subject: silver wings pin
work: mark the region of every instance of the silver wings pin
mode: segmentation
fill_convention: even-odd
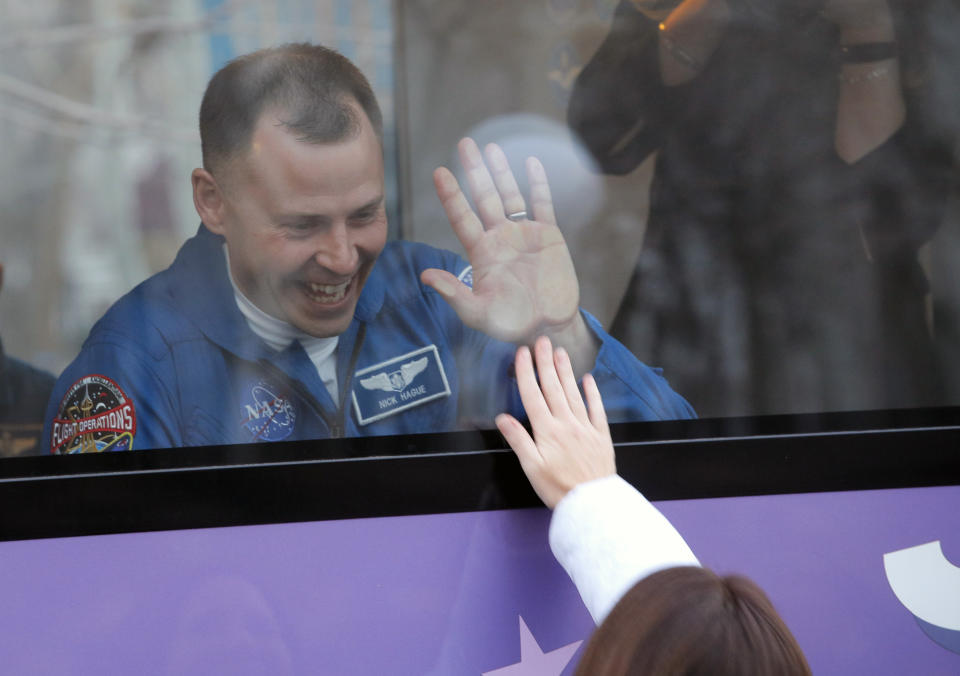
[[[428,367],[428,357],[421,358],[404,364],[397,370],[390,372],[381,372],[369,377],[360,379],[360,383],[366,390],[381,390],[389,392],[400,392],[412,383],[415,378]]]

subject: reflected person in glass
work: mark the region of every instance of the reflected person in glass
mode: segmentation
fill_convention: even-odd
[[[729,416],[942,405],[944,396],[928,302],[930,287],[918,253],[942,224],[957,175],[956,140],[960,131],[960,54],[955,37],[960,24],[958,4],[933,0],[621,0],[607,38],[576,79],[567,118],[606,173],[626,174],[656,152],[645,243],[611,333],[632,349],[658,362],[702,416]],[[948,328],[954,308],[946,308],[938,329]]]

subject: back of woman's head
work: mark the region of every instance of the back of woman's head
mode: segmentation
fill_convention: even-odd
[[[589,640],[577,671],[580,676],[727,676],[809,676],[810,669],[795,639],[762,590],[750,580],[739,576],[720,577],[708,570],[697,567],[674,567],[651,575],[634,585],[619,602]]]

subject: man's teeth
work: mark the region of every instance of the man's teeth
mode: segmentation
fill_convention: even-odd
[[[326,302],[337,302],[343,298],[349,285],[349,281],[335,285],[310,283],[307,284],[309,290],[316,300],[320,300]]]

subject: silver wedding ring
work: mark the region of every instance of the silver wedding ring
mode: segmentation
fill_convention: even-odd
[[[506,215],[507,219],[515,222],[520,221],[527,219],[527,212],[523,210],[515,212]]]

